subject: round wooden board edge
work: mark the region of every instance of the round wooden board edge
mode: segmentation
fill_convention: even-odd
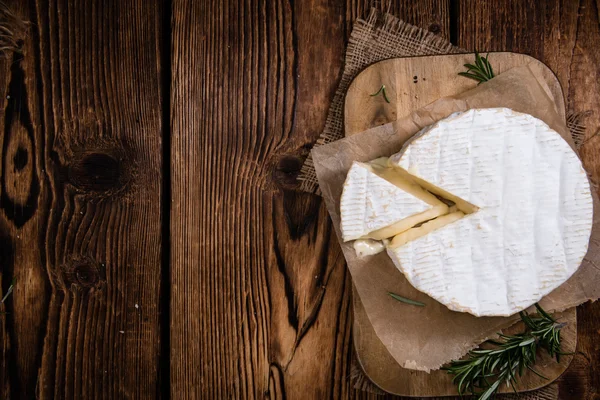
[[[362,74],[384,63],[392,62],[396,60],[411,59],[419,58],[420,59],[430,58],[432,59],[450,57],[464,57],[468,56],[475,57],[475,53],[468,53],[462,53],[439,55],[426,55],[407,57],[392,57],[378,61],[367,66],[358,72],[356,76],[351,81],[345,93],[344,92],[343,124],[342,128],[344,133],[346,130],[346,101],[348,94],[352,92]],[[547,75],[552,77],[556,82],[556,86],[559,90],[562,100],[559,105],[559,112],[566,120],[566,106],[564,96],[564,91],[558,79],[558,76],[545,63],[530,55],[522,53],[502,51],[495,51],[491,52],[486,52],[486,57],[488,54],[495,55],[507,55],[524,57],[542,67]]]
[[[352,80],[344,96],[344,113],[343,128],[345,133],[346,119],[346,98],[355,84],[360,75],[372,68],[376,67],[382,63],[391,62],[398,59],[429,58],[460,57],[470,56],[474,57],[476,53],[457,53],[459,54],[435,55],[427,55],[411,57],[393,57],[379,61],[369,65],[361,70]],[[485,54],[494,54],[498,55],[505,54],[515,55],[523,57],[535,63],[541,67],[546,77],[554,79],[559,93],[559,99],[563,99],[557,104],[559,113],[566,119],[566,107],[564,97],[564,91],[558,79],[558,76],[543,62],[527,54],[512,52],[490,52]],[[353,338],[354,353],[362,371],[372,384],[384,392],[405,397],[435,397],[440,395],[414,395],[389,391],[371,379],[365,368],[359,352],[356,345],[357,332],[356,319],[354,319],[352,332]],[[560,364],[564,367],[553,377],[545,381],[541,382],[539,386],[529,388],[518,392],[523,393],[540,389],[550,384],[560,377],[568,369],[574,356],[570,355],[565,358],[565,362]],[[352,304],[353,316],[355,315],[356,299],[356,294],[353,287],[352,294]],[[577,327],[575,324],[574,331],[573,347],[576,348],[577,344]],[[577,314],[576,307],[563,311],[565,312],[573,312],[573,317],[576,322]],[[448,396],[448,394],[443,394],[440,396]]]
[[[372,380],[366,371],[363,361],[361,358],[360,353],[357,349],[355,339],[361,335],[357,333],[359,329],[354,323],[352,330],[353,338],[354,354],[361,369],[371,384],[372,384],[382,391],[393,395],[412,398],[453,397],[459,397],[458,393],[452,394],[447,393],[435,394],[410,394],[397,392],[389,390]],[[536,386],[522,390],[518,388],[517,393],[525,393],[538,390],[551,384],[559,378],[569,367],[574,357],[574,354],[567,354],[561,360],[561,368],[558,373],[548,380],[542,381]],[[354,286],[352,289],[352,306],[353,316],[356,315],[355,310],[357,306],[362,307],[359,300],[354,300],[358,297]],[[577,326],[573,326],[574,334],[572,348],[573,353],[576,349],[577,341]],[[577,323],[577,314],[576,307],[573,307],[562,312],[573,312],[571,318]],[[499,391],[500,394],[508,394],[513,393],[512,389],[503,387]],[[513,326],[519,322],[517,321]]]

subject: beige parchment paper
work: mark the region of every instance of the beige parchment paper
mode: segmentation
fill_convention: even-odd
[[[344,243],[340,241],[341,246],[358,293],[376,333],[396,361],[404,368],[428,371],[438,369],[449,360],[459,358],[488,338],[494,337],[496,332],[513,324],[520,317],[475,317],[469,314],[454,312],[412,287],[384,252],[364,259],[357,258],[351,243]],[[472,108],[503,107],[530,114],[544,121],[555,130],[574,148],[574,144],[565,123],[558,114],[545,84],[537,79],[528,65],[512,69],[473,89],[451,98],[442,98],[402,119],[314,149],[312,155],[320,187],[339,240],[340,234],[339,202],[346,175],[353,161],[369,161],[378,157],[391,155],[399,151],[406,140],[423,128],[457,111],[464,111]],[[560,311],[600,297],[600,221],[597,194],[592,190],[594,198],[594,220],[588,253],[578,271],[566,282],[539,302],[548,311]],[[416,307],[397,302],[387,295],[388,291],[426,303],[426,307]]]

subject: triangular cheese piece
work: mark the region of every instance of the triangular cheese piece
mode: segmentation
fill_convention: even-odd
[[[413,226],[448,212],[448,206],[406,177],[389,168],[355,162],[348,173],[340,203],[342,236],[344,241],[355,240],[361,238],[385,239],[407,230]]]

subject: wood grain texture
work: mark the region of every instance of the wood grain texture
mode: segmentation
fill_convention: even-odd
[[[0,250],[2,262],[2,293],[6,293],[13,277],[18,276],[18,286],[4,304],[4,311],[8,313],[2,316],[2,350],[0,363],[2,370],[2,398],[9,398],[17,396],[31,395],[34,388],[45,329],[44,322],[49,296],[47,274],[44,270],[44,251],[37,242],[44,233],[43,226],[47,217],[48,209],[42,205],[47,201],[48,193],[41,175],[43,163],[42,133],[33,127],[39,124],[38,95],[34,89],[37,82],[33,67],[34,63],[23,58],[34,47],[30,41],[24,42],[25,35],[20,35],[24,55],[10,53],[5,54],[1,63],[2,79],[0,98],[2,99],[1,130],[2,161],[0,176]],[[22,4],[13,10],[16,15],[26,18],[29,13],[29,8]]]
[[[368,67],[355,78],[348,89],[344,105],[344,134],[348,136],[400,119],[442,97],[455,95],[476,87],[478,82],[457,75],[457,71],[465,71],[464,64],[472,62],[473,54],[461,54],[444,57],[436,56],[415,57],[410,59],[400,58],[385,60]],[[562,100],[563,92],[554,74],[548,67],[531,56],[507,52],[490,53],[488,58],[494,69],[496,74],[502,73],[514,67],[529,64],[547,83],[550,96],[560,100],[557,104],[559,114],[565,117],[565,107]],[[382,95],[370,96],[382,86],[386,85],[386,95],[391,102],[386,102]]]
[[[176,1],[173,6],[172,177],[173,208],[172,215],[171,398],[284,398],[301,389],[309,398],[342,392],[349,345],[348,293],[343,262],[327,220],[327,214],[319,198],[275,190],[299,165],[296,158],[285,153],[312,140],[324,122],[326,105],[330,101],[342,63],[344,39],[340,8],[327,7],[325,2],[244,2],[204,2]],[[313,59],[321,59],[329,68],[318,68]],[[311,46],[318,40],[325,46]]]
[[[171,269],[172,293],[171,316],[171,398],[370,398],[368,394],[353,390],[349,379],[351,362],[350,280],[324,205],[318,197],[289,191],[309,145],[320,133],[341,72],[351,10],[362,10],[362,3],[315,0],[289,3],[282,1],[204,1],[176,0],[173,5],[172,156]],[[408,1],[396,3],[411,10],[414,17],[428,15],[436,2],[424,2],[423,8]]]
[[[498,3],[481,2],[468,0],[457,2],[457,20],[453,23],[456,28],[457,45],[469,49],[477,49],[481,51],[516,51],[532,55],[548,65],[557,75],[564,91],[568,112],[591,112],[584,120],[587,126],[587,137],[580,151],[586,169],[595,183],[600,182],[600,139],[597,135],[600,131],[600,79],[600,52],[597,47],[600,40],[600,3],[596,0],[561,1],[553,0],[525,3],[511,0]],[[578,307],[578,351],[570,367],[560,380],[560,399],[597,399],[600,388],[598,378],[600,374],[600,353],[597,340],[591,338],[597,334],[600,311],[600,303],[596,302]]]
[[[161,40],[160,2],[133,1],[125,8],[116,1],[41,0],[8,2],[20,16],[33,22],[23,43],[23,54],[2,62],[2,101],[0,223],[2,235],[2,286],[5,291],[13,275],[17,277],[16,287],[6,306],[10,314],[4,315],[0,332],[2,380],[2,399],[150,398],[159,393],[159,294],[161,258],[161,213],[160,198],[162,179],[160,55]]]

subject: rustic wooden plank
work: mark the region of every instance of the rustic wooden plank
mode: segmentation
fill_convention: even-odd
[[[6,305],[9,313],[3,322],[1,364],[7,368],[10,383],[2,398],[152,398],[159,392],[159,298],[161,259],[161,213],[160,198],[162,178],[161,121],[161,2],[132,1],[125,7],[117,1],[39,0],[27,2],[12,0],[8,4],[33,23],[24,42],[22,60],[12,58],[1,63],[3,96],[0,225],[2,236],[2,283],[4,290],[13,275],[18,278],[15,292]]]
[[[337,324],[315,324],[318,315],[335,310],[335,319],[341,306],[337,300],[345,290],[345,272],[337,247],[329,248],[332,235],[321,200],[307,195],[300,199],[290,194],[284,210],[285,194],[274,191],[272,175],[285,180],[290,168],[299,168],[299,159],[279,156],[295,131],[293,146],[299,147],[322,126],[326,106],[333,93],[344,46],[339,9],[325,7],[325,2],[300,2],[292,10],[286,2],[204,2],[176,1],[173,8],[174,24],[173,36],[172,237],[172,277],[171,372],[172,398],[223,397],[247,398],[255,396],[284,397],[292,390],[290,382],[303,386],[307,393],[324,394],[332,390],[332,374],[340,374],[333,366]],[[312,369],[304,368],[301,361],[313,356]],[[315,68],[314,58],[322,60],[329,68]]]
[[[207,1],[175,0],[173,6],[172,122],[171,299],[171,397],[176,398],[268,397],[273,398],[369,398],[349,385],[351,346],[350,281],[324,206],[317,197],[290,192],[309,145],[320,135],[340,74],[353,10],[366,10],[366,2],[314,0],[290,3],[281,1]],[[422,8],[409,1],[397,1],[416,18],[435,9],[445,13],[448,3],[425,2]]]
[[[4,315],[0,315],[0,333],[2,345],[0,356],[0,398],[10,398],[17,394],[33,393],[22,388],[35,382],[35,369],[38,362],[35,352],[40,350],[43,337],[43,315],[46,305],[47,289],[44,280],[45,272],[39,268],[43,250],[31,247],[26,238],[38,236],[40,231],[36,226],[44,222],[44,212],[35,212],[42,195],[39,176],[39,149],[40,135],[33,131],[32,125],[38,121],[37,115],[27,107],[21,108],[21,104],[36,104],[37,96],[35,91],[27,90],[36,81],[32,75],[25,75],[21,54],[6,51],[1,59],[0,98],[4,100],[2,106],[0,139],[2,151],[0,169],[0,253],[2,280],[2,293],[6,293],[11,281],[17,274],[27,278],[18,281],[16,289],[3,305]],[[27,16],[27,7],[9,4],[9,13],[22,22]],[[31,47],[28,42],[23,43],[27,34],[25,26],[21,25],[22,29],[15,31],[14,39],[20,41],[25,52]],[[6,15],[3,6],[2,24],[14,30],[15,20]],[[32,283],[29,295],[22,288],[28,281]]]
[[[470,0],[457,2],[457,45],[469,49],[522,52],[534,56],[547,64],[557,75],[562,85],[568,110],[572,112],[593,111],[584,121],[587,125],[586,142],[580,150],[585,167],[590,173],[593,181],[600,182],[600,140],[597,135],[600,128],[600,114],[597,110],[600,103],[600,53],[597,48],[600,37],[600,3],[596,0],[562,1],[554,0],[526,3],[510,0],[492,3]],[[578,351],[570,367],[560,380],[560,399],[591,399],[600,388],[600,344],[595,339],[600,313],[600,304],[596,302],[578,307]]]

